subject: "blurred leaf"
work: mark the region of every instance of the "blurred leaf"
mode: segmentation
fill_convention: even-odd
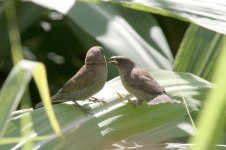
[[[57,121],[52,108],[50,96],[49,91],[47,79],[46,74],[46,70],[44,64],[40,63],[36,63],[36,64],[33,62],[34,64],[32,65],[37,65],[34,67],[33,72],[33,76],[36,83],[38,89],[40,93],[41,98],[43,102],[44,107],[49,118],[48,118],[51,124],[51,125],[58,136],[62,136],[61,130],[59,125]],[[30,62],[31,64],[33,63],[31,62]]]
[[[27,126],[27,128],[25,129],[23,129],[19,132],[21,132],[21,137],[26,138],[26,137],[29,138],[29,135],[32,133],[33,129],[33,125],[30,123],[32,122],[31,115],[29,114],[27,115],[22,118],[21,118],[20,122],[20,126]],[[24,92],[22,99],[21,97],[20,109],[29,109],[31,106],[31,101],[30,94],[28,88],[26,88],[25,94]],[[34,144],[32,140],[26,140],[27,142],[23,145],[22,149],[24,150],[28,150],[32,149],[33,145]]]
[[[226,80],[226,72],[225,67],[226,61],[225,56],[226,58],[226,36],[223,36],[221,41],[220,41],[218,46],[222,51],[222,52],[219,58],[218,58],[216,71],[214,74],[214,83],[216,83],[216,88],[215,88],[210,92],[202,111],[199,115],[198,122],[198,126],[197,124],[198,130],[196,136],[195,136],[191,139],[191,143],[195,143],[193,147],[190,149],[195,150],[196,150],[216,149],[214,146],[220,142],[226,142],[221,140],[223,136],[225,127],[226,119],[225,121],[226,100],[225,101],[226,95],[225,91],[226,87],[226,84],[223,82],[221,82]]]
[[[66,19],[63,19],[70,28],[75,37],[68,36],[76,47],[76,52],[73,48],[63,47],[58,49],[58,45],[53,43],[54,47],[49,48],[48,44],[51,39],[55,39],[56,33],[51,31],[51,35],[47,38],[38,37],[38,40],[42,39],[48,47],[45,50],[40,43],[31,39],[30,43],[35,41],[37,54],[41,51],[42,55],[33,54],[39,58],[50,59],[49,52],[55,55],[73,63],[80,64],[82,59],[67,59],[63,54],[67,52],[65,56],[69,54],[80,56],[81,52],[80,49],[86,49],[95,44],[101,45],[106,49],[105,53],[107,57],[114,55],[124,55],[129,57],[135,61],[138,65],[144,67],[172,69],[174,60],[163,33],[156,20],[149,12],[170,16],[179,19],[197,24],[201,26],[191,25],[185,36],[176,59],[176,63],[174,66],[175,71],[191,72],[210,81],[217,65],[216,61],[223,51],[225,39],[221,34],[213,32],[214,31],[225,33],[225,2],[204,0],[192,1],[155,0],[139,1],[130,0],[122,1],[109,0],[105,3],[101,3],[95,4],[71,1],[63,2],[57,6],[58,3],[45,1],[31,0],[36,4],[51,4],[44,8],[25,2],[21,2],[17,3],[18,20],[20,28],[22,32],[32,25],[32,21],[39,21],[49,22],[51,9],[54,9],[63,14]],[[7,145],[0,145],[0,149],[15,149],[22,148],[24,142],[30,141],[35,143],[34,149],[52,149],[83,149],[96,149],[111,148],[118,144],[124,147],[141,145],[144,148],[151,148],[156,146],[155,144],[160,142],[160,146],[164,143],[173,140],[180,141],[187,140],[190,133],[188,133],[177,125],[187,121],[187,112],[182,104],[173,105],[171,104],[163,104],[151,107],[151,108],[144,104],[134,109],[129,102],[118,97],[116,91],[133,99],[120,84],[119,78],[115,78],[107,83],[104,89],[94,96],[98,98],[105,98],[107,102],[102,105],[85,101],[79,102],[85,106],[91,108],[95,116],[85,115],[78,109],[73,106],[62,104],[54,106],[54,110],[60,123],[65,136],[65,140],[60,139],[54,132],[43,108],[29,112],[23,112],[9,117],[12,106],[7,103],[3,113],[4,117],[0,119],[0,129],[8,128],[4,132],[6,136],[0,142]],[[206,94],[206,91],[214,86],[205,80],[189,73],[178,73],[160,70],[149,70],[152,75],[164,86],[168,94],[176,99],[181,100],[181,95],[185,96],[189,109],[193,112],[199,110],[200,102],[190,98],[194,96],[201,101]],[[209,124],[209,120],[216,119],[216,122],[211,123],[211,127],[203,128],[203,136],[206,132],[211,137],[205,137],[205,141],[212,146],[223,131],[224,120],[218,121],[223,117],[222,112],[225,106],[222,99],[222,103],[217,103],[215,107],[211,107],[206,114],[215,114],[213,118],[209,115],[203,124]],[[4,42],[6,35],[4,31],[7,31],[3,14],[0,9],[0,25],[2,41],[0,46],[2,62],[0,62],[0,67],[6,65],[9,60],[4,54],[8,52],[8,42]],[[27,135],[30,139],[21,136],[21,130],[28,130],[28,126],[21,126],[20,121],[28,115],[32,115],[32,122],[34,129],[30,135]],[[39,78],[39,72],[36,72],[36,78],[40,90],[43,90],[42,97],[47,100],[47,108],[49,97],[47,83],[45,78]],[[223,97],[223,83],[221,83],[222,88],[218,94],[219,98]],[[60,71],[65,75],[67,70],[71,70],[71,67],[62,67],[67,69]],[[4,96],[8,99],[11,93],[7,92]],[[43,72],[43,66],[39,66],[40,71]],[[143,11],[137,11],[129,8],[134,8]],[[105,2],[102,0],[96,0],[96,2]],[[57,71],[53,74],[60,76]],[[204,27],[213,30],[212,31],[202,28]],[[153,141],[153,143],[147,145],[149,141]],[[19,84],[15,89],[21,92],[18,88]],[[109,69],[110,75],[113,69]],[[46,134],[50,135],[46,140]],[[39,139],[44,135],[45,139]],[[38,20],[41,16],[46,17]],[[33,32],[28,31],[31,36]],[[17,96],[16,90],[13,94]],[[29,48],[26,52],[32,51]],[[63,40],[59,40],[61,45]],[[60,65],[58,69],[63,69]],[[60,30],[62,33],[66,30]],[[208,129],[212,127],[213,131]],[[34,31],[33,27],[30,31]],[[222,77],[221,81],[225,81]],[[2,90],[0,96],[1,101]],[[7,124],[3,121],[8,121]],[[60,36],[64,37],[61,33]]]
[[[22,33],[30,26],[39,18],[40,18],[44,10],[43,8],[39,7],[38,6],[31,3],[27,3],[25,2],[21,3],[20,1],[15,1],[16,3],[16,11],[17,15],[16,20],[17,18],[18,25],[20,32],[21,33]],[[2,11],[0,10],[0,33],[0,40],[1,38],[0,48],[1,52],[0,57],[0,67],[4,66],[8,66],[11,64],[10,53],[9,48],[10,48],[8,36],[8,30],[5,16],[4,11]],[[0,9],[4,10],[5,4],[4,5],[3,1]]]
[[[7,23],[8,29],[9,39],[11,47],[11,54],[14,66],[18,62],[23,59],[22,46],[21,48],[20,40],[20,36],[17,23],[16,17],[15,2],[12,0],[10,1],[5,1],[4,6],[5,4],[5,11]]]
[[[50,121],[53,127],[53,128],[58,135],[61,135],[61,133],[57,122],[53,114],[53,112],[51,112],[51,104],[50,104],[48,88],[47,82],[45,74],[45,69],[43,65],[44,64],[23,60],[14,67],[9,76],[5,82],[0,92],[0,99],[1,105],[2,103],[4,107],[0,109],[0,133],[1,137],[4,135],[7,122],[12,111],[16,110],[16,109],[19,103],[32,76],[32,73],[34,73],[34,77],[37,82],[38,80],[38,86],[40,90],[41,95],[44,100],[44,105],[47,105],[48,110],[47,111]],[[48,105],[46,104],[47,102],[45,101],[49,101]]]
[[[94,97],[101,98],[105,98],[106,103],[101,104],[84,101],[79,102],[85,107],[89,107],[95,115],[85,114],[72,105],[60,104],[53,106],[54,110],[65,136],[65,140],[61,141],[54,135],[47,140],[36,142],[36,146],[41,145],[41,149],[57,148],[72,149],[76,149],[76,147],[80,149],[101,149],[113,146],[111,145],[127,138],[147,132],[151,132],[155,133],[154,130],[174,123],[186,116],[186,111],[183,104],[163,104],[155,106],[149,106],[144,104],[135,108],[125,100],[121,99],[115,92],[120,92],[121,94],[128,95],[128,94],[121,84],[119,78],[116,78],[106,83],[105,87]],[[180,88],[184,95],[201,94],[203,89],[207,89],[212,87],[212,84],[198,77],[188,73],[177,73],[169,71],[159,70],[149,70],[152,75],[162,84],[171,95],[175,95]],[[31,113],[33,121],[34,131],[38,136],[41,135],[51,134],[53,132],[49,124],[43,108],[32,111]],[[19,127],[15,126],[9,126],[7,134],[7,137],[17,136]],[[188,106],[193,110],[197,110],[199,103],[191,99],[187,99],[192,105]],[[10,123],[16,125],[17,123],[23,115],[11,119]],[[181,137],[180,133],[177,135],[171,135],[174,137]],[[10,147],[14,147],[14,145],[7,145],[8,149]],[[169,136],[165,137],[160,139],[163,140]],[[170,134],[168,131],[164,134]]]
[[[187,31],[177,54],[174,66],[174,70],[177,71],[185,71],[193,73],[206,79],[211,80],[216,67],[216,62],[218,59],[223,50],[219,45],[221,43],[224,36],[223,35],[203,28],[196,25],[191,25]]]
[[[142,132],[138,134],[125,139],[113,144],[113,147],[114,149],[119,148],[129,148],[134,147],[132,148],[151,149],[164,149],[173,138],[179,138],[183,137],[185,138],[189,136],[194,134],[194,131],[192,126],[187,118],[182,118],[178,120],[169,124],[152,129],[149,131]],[[168,141],[167,142],[167,143],[164,142]]]
[[[21,65],[23,64],[21,63],[17,65],[16,65],[9,75],[7,79],[2,87],[0,91],[0,102],[4,107],[1,108],[0,111],[0,136],[1,138],[4,134],[6,125],[10,115],[12,111],[16,110],[17,107],[24,93],[28,83],[30,80],[32,76],[30,70],[26,70],[25,66]]]
[[[67,15],[77,24],[103,45],[115,55],[124,55],[129,57],[141,66],[146,67],[158,68],[171,69],[172,65],[173,58],[168,45],[163,34],[156,21],[155,18],[148,14],[147,13],[139,12],[108,4],[93,4],[77,2],[75,6],[69,11]],[[87,17],[91,19],[83,19]],[[142,28],[139,27],[142,26]]]
[[[68,24],[71,28],[74,33],[78,36],[78,29],[74,26],[78,26],[90,36],[96,40],[102,45],[109,51],[111,52],[111,55],[126,55],[132,59],[141,66],[155,68],[172,69],[172,64],[173,58],[170,49],[162,31],[155,19],[155,18],[148,13],[142,12],[137,11],[120,7],[110,4],[100,4],[84,3],[78,1],[75,5],[71,6],[64,14],[68,17]],[[83,35],[79,35],[85,46],[88,42],[84,39]],[[43,6],[44,4],[34,0],[34,2]],[[61,10],[54,8],[54,9],[61,12]]]
[[[132,0],[82,0],[80,1],[94,2],[98,2],[102,1],[105,2],[109,2],[122,5],[123,6],[136,9],[153,13],[161,14],[161,15],[173,17],[194,23],[214,31],[221,33],[226,34],[226,19],[225,21],[226,15],[226,8],[225,6],[226,2],[224,1],[218,0],[214,1],[208,0],[182,0],[178,1],[172,0],[138,0],[140,1]]]

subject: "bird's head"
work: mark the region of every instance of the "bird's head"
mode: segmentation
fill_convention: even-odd
[[[109,59],[110,60],[109,63],[113,64],[118,68],[119,72],[126,72],[131,70],[132,68],[136,66],[136,64],[128,58],[123,56],[114,56]]]
[[[87,53],[86,56],[85,60],[85,64],[106,64],[106,60],[104,55],[103,48],[99,46],[95,46],[91,48],[90,48]]]

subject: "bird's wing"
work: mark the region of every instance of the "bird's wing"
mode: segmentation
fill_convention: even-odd
[[[151,77],[147,71],[141,68],[134,68],[129,76],[125,77],[125,80],[127,80],[129,84],[135,88],[136,88],[143,91],[147,92],[151,94],[161,94],[165,93],[165,91],[163,87],[159,85],[159,84],[155,79]]]
[[[89,66],[88,67],[84,65],[73,77],[66,82],[62,88],[62,93],[73,92],[71,91],[81,90],[86,88],[93,84],[96,75],[95,70],[93,67]]]

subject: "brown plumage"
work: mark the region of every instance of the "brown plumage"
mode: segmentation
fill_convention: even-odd
[[[107,65],[105,57],[103,52],[103,48],[99,46],[96,46],[89,49],[86,55],[85,62],[85,63],[75,75],[65,83],[61,89],[54,95],[51,97],[52,103],[59,103],[67,101],[73,101],[77,104],[76,100],[82,100],[90,98],[90,97],[98,92],[102,89],[104,85],[107,80]],[[37,108],[42,106],[42,104],[37,104],[36,107]]]
[[[135,63],[128,58],[123,56],[114,56],[110,58],[110,63],[114,64],[116,66],[120,76],[121,80],[122,83],[125,88],[130,94],[135,96],[138,99],[136,104],[140,104],[144,101],[148,102],[148,104],[152,105],[156,104],[170,102],[172,103],[177,102],[168,96],[167,96],[164,88],[143,68],[138,68]]]

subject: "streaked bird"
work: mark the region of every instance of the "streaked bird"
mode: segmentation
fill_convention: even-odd
[[[123,56],[114,56],[110,58],[110,62],[108,63],[111,63],[115,65],[119,73],[121,80],[122,83],[124,87],[129,93],[137,98],[136,104],[134,105],[140,104],[144,101],[145,101],[150,105],[154,105],[156,104],[169,102],[172,103],[178,103],[178,101],[172,99],[168,96],[167,96],[164,88],[148,73],[145,69],[137,67],[137,65],[132,61],[128,58]]]
[[[107,80],[107,73],[108,73],[106,60],[104,55],[104,51],[102,47],[98,46],[94,46],[88,50],[87,55],[86,53],[85,63],[75,75],[67,81],[59,91],[54,95],[51,98],[53,104],[60,103],[68,101],[72,101],[81,108],[83,108],[76,102],[79,100],[84,100],[89,98],[101,90],[105,84]],[[42,103],[38,103],[35,108],[42,107]]]

